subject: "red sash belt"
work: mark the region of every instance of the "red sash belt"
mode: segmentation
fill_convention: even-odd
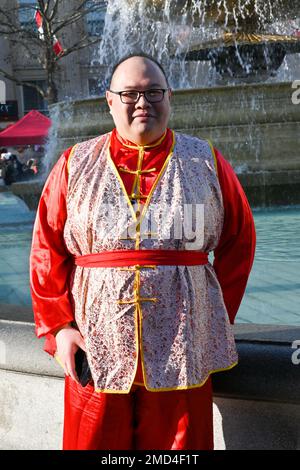
[[[90,267],[117,267],[141,265],[203,265],[208,263],[208,254],[204,252],[189,250],[161,250],[121,250],[107,251],[98,253],[79,256],[75,257],[75,264],[79,266]]]

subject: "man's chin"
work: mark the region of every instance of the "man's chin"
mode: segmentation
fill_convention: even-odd
[[[150,138],[155,132],[155,131],[152,126],[149,126],[149,123],[144,122],[140,122],[138,126],[135,126],[134,130],[134,134],[138,137],[142,137],[145,138],[149,137]]]

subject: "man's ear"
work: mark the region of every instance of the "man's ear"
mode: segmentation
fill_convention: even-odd
[[[168,92],[169,100],[171,100],[172,94],[172,89],[170,88],[169,87]]]
[[[112,94],[108,91],[110,90],[106,90],[106,98],[109,108],[111,108],[112,104]]]

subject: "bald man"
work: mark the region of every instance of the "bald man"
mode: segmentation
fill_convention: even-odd
[[[63,449],[127,449],[201,450],[213,449],[213,431],[211,373],[233,368],[238,361],[232,326],[243,295],[254,258],[255,233],[252,215],[245,195],[230,165],[210,142],[175,132],[168,128],[171,106],[171,91],[163,67],[146,53],[124,57],[114,68],[106,97],[115,125],[112,132],[76,145],[64,152],[52,170],[44,186],[35,221],[30,259],[30,281],[37,336],[47,338],[45,350],[57,358],[65,372],[65,407]],[[210,252],[214,253],[213,265],[207,260]]]

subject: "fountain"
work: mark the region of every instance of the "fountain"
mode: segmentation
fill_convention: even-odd
[[[145,50],[160,59],[167,70],[174,93],[170,126],[176,130],[210,138],[215,145],[220,148],[235,168],[250,200],[253,205],[300,203],[300,154],[299,150],[300,122],[300,108],[292,98],[296,90],[292,88],[297,73],[288,64],[288,58],[299,58],[300,38],[296,33],[299,22],[299,2],[288,0],[263,1],[259,0],[213,0],[209,2],[205,0],[144,0],[140,2],[133,0],[110,0],[108,4],[103,37],[99,53],[93,62],[106,67],[107,73],[102,79],[102,89],[106,88],[111,66],[122,56],[132,51]],[[54,125],[51,131],[50,146],[47,155],[47,173],[62,150],[75,143],[108,131],[114,126],[104,98],[65,102],[51,106],[50,110]],[[38,199],[31,194],[40,194],[41,185],[37,183],[31,189],[22,184],[13,185],[13,191],[33,209]]]
[[[281,66],[286,54],[300,52],[300,41],[298,37],[292,35],[271,33],[267,30],[270,24],[278,14],[283,20],[287,12],[290,17],[297,15],[299,8],[295,7],[284,10],[291,2],[275,2],[271,3],[247,2],[242,3],[231,0],[226,2],[211,2],[206,18],[204,13],[203,20],[207,25],[212,24],[219,26],[224,30],[222,34],[207,40],[198,41],[196,27],[195,40],[190,45],[188,51],[181,55],[186,60],[200,61],[210,60],[212,65],[220,76],[229,78],[254,79],[260,81],[271,75]],[[199,12],[202,8],[199,4],[198,17],[195,15],[196,24],[199,24]]]
[[[252,205],[300,203],[300,154],[299,150],[300,122],[300,108],[293,99],[296,71],[288,66],[287,57],[299,58],[300,39],[293,24],[298,25],[299,1],[277,0],[273,1],[249,0],[242,2],[235,0],[182,0],[178,1],[146,0],[139,2],[132,0],[110,0],[108,4],[103,38],[98,58],[94,60],[108,69],[102,81],[106,86],[112,64],[126,53],[143,49],[162,60],[170,78],[171,86],[175,88],[170,126],[176,130],[210,138],[220,149],[233,165],[244,187]],[[78,141],[88,139],[110,130],[113,126],[104,97],[62,103],[51,106],[51,115],[54,122],[51,149],[47,154],[51,166],[62,150]]]
[[[100,51],[103,63],[108,66],[130,50],[144,49],[158,57],[170,72],[171,85],[175,88],[197,88],[201,82],[201,87],[209,84],[213,76],[225,84],[240,80],[261,81],[273,76],[288,55],[300,52],[300,39],[296,33],[298,28],[296,19],[299,14],[299,4],[286,0],[265,1],[259,0],[248,0],[243,2],[235,0],[184,0],[174,1],[158,0],[137,2],[133,0],[122,1],[112,0],[108,4],[106,23],[103,40]],[[194,67],[187,63],[192,61],[209,61],[201,75],[201,67]],[[205,81],[205,74],[210,78]]]

